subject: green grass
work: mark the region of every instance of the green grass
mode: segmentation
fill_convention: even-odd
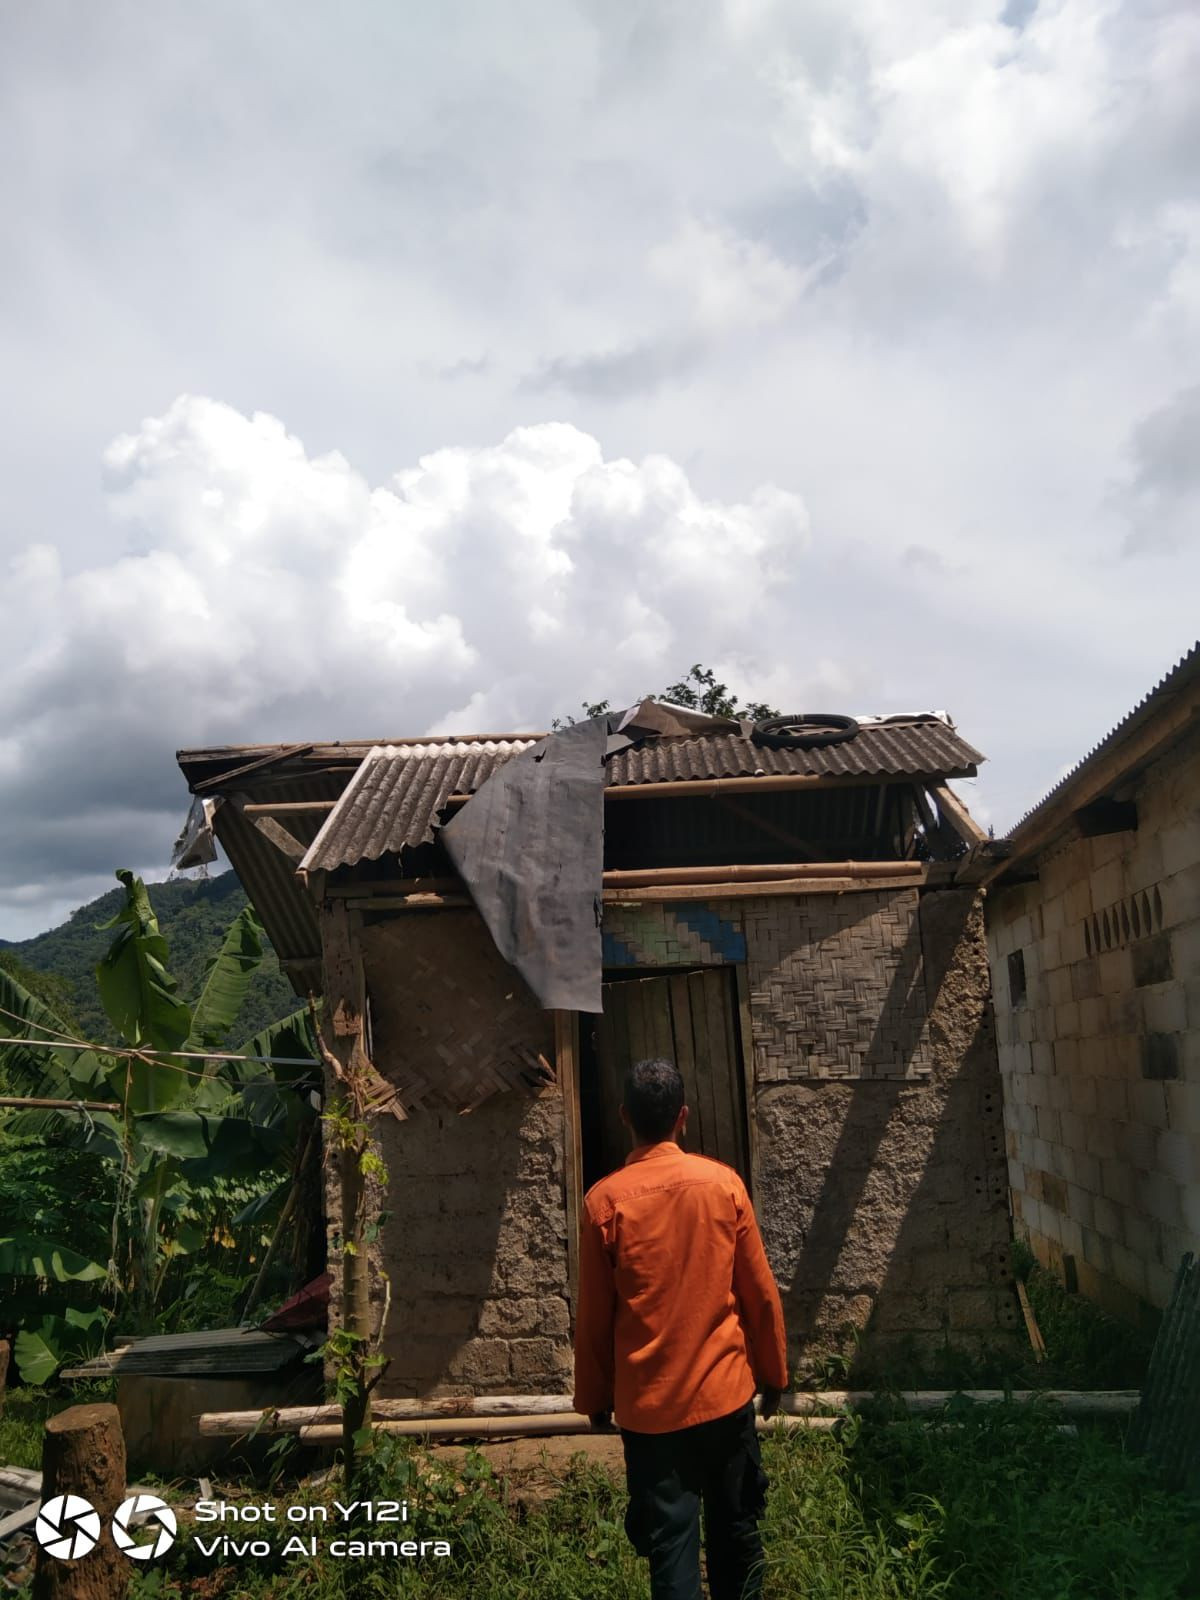
[[[52,1396],[43,1390],[15,1388],[6,1392],[0,1415],[0,1466],[40,1467],[43,1426],[47,1418],[71,1402],[61,1396]]]
[[[1124,1454],[1120,1432],[1104,1426],[1064,1436],[1035,1407],[965,1408],[940,1426],[852,1420],[840,1434],[796,1433],[766,1439],[763,1453],[771,1485],[764,1531],[767,1600],[1193,1600],[1200,1591],[1200,1502],[1162,1491],[1142,1463]],[[440,1600],[647,1600],[646,1572],[623,1536],[623,1487],[604,1470],[578,1456],[550,1498],[525,1505],[477,1454],[461,1468],[423,1458],[409,1442],[390,1440],[367,1487],[374,1498],[408,1499],[413,1508],[409,1536],[448,1539],[453,1556],[416,1562],[402,1559],[271,1558],[221,1565],[181,1546],[163,1569],[136,1578],[130,1600],[178,1594],[184,1600],[319,1600],[422,1596]],[[278,1505],[331,1497],[337,1490],[299,1486],[269,1492]],[[373,1537],[396,1534],[395,1528],[375,1529]]]
[[[1013,1244],[1014,1274],[1025,1282],[1032,1308],[1047,1349],[1047,1362],[1041,1378],[1060,1387],[1099,1388],[1140,1388],[1144,1380],[1154,1337],[1148,1328],[1136,1328],[1112,1318],[1079,1294],[1068,1293],[1054,1274],[1042,1268],[1022,1240]]]
[[[1164,1490],[1144,1463],[1126,1453],[1120,1423],[1081,1424],[1077,1436],[1057,1432],[1052,1415],[1039,1406],[977,1407],[959,1398],[937,1423],[850,1418],[836,1434],[796,1432],[766,1438],[763,1457],[772,1483],[764,1526],[767,1600],[1173,1600],[1200,1597],[1200,1500]],[[409,1500],[413,1519],[400,1536],[448,1539],[450,1558],[340,1560],[322,1556],[219,1562],[181,1543],[161,1569],[135,1574],[129,1600],[180,1595],[182,1600],[367,1600],[427,1596],[431,1600],[647,1600],[646,1570],[624,1538],[624,1486],[580,1455],[544,1496],[519,1492],[475,1453],[460,1467],[424,1455],[408,1440],[378,1438],[359,1495]],[[1144,1375],[1149,1339],[1114,1322],[1017,1255],[1051,1356],[1035,1373],[1047,1386],[1138,1387]],[[0,1422],[0,1461],[36,1466],[44,1417],[72,1401],[105,1397],[99,1393],[46,1396],[16,1389]],[[240,1486],[239,1495],[288,1505],[334,1498],[338,1486],[279,1480],[269,1487]],[[360,1537],[396,1535],[396,1528],[358,1528]],[[963,1370],[963,1387],[983,1386],[980,1373]],[[328,1537],[344,1530],[331,1523],[320,1531]]]

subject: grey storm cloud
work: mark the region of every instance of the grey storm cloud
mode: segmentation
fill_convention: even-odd
[[[1151,684],[1194,637],[1197,380],[1200,369],[1200,14],[1188,0],[921,0],[921,4],[531,0],[520,27],[487,0],[442,7],[306,0],[66,9],[55,1],[0,14],[0,359],[10,400],[0,432],[0,615],[9,666],[0,753],[0,935],[31,933],[107,883],[113,866],[161,867],[187,801],[172,756],[179,745],[539,724],[583,700],[635,694],[704,659],[745,695],[861,711],[947,705],[991,760],[970,799],[981,815],[1004,828]]]

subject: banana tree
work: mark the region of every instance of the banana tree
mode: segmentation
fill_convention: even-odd
[[[219,1058],[263,955],[263,931],[251,907],[240,912],[208,965],[201,993],[192,1007],[181,998],[167,965],[168,952],[143,883],[129,871],[119,871],[126,901],[108,925],[114,938],[95,969],[102,1006],[124,1044],[119,1048],[72,1048],[60,1019],[7,974],[0,972],[0,1004],[9,1014],[6,1032],[59,1041],[51,1048],[8,1045],[0,1055],[4,1076],[31,1096],[111,1103],[112,1112],[95,1110],[84,1119],[58,1112],[23,1112],[7,1123],[12,1131],[50,1133],[102,1156],[116,1179],[109,1261],[83,1260],[60,1242],[14,1232],[0,1239],[0,1276],[32,1277],[44,1285],[103,1281],[106,1299],[140,1331],[153,1326],[155,1304],[171,1262],[195,1244],[181,1218],[196,1193],[217,1179],[281,1178],[313,1108],[310,1091],[319,1083],[309,1017],[301,1010],[230,1052],[239,1056],[284,1058],[292,1065]],[[25,1329],[15,1351],[23,1371],[22,1346],[34,1367],[45,1369],[44,1332]]]

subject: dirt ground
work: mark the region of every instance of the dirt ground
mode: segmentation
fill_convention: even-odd
[[[619,1433],[595,1435],[554,1436],[481,1442],[476,1448],[497,1474],[505,1478],[517,1499],[530,1503],[551,1497],[567,1471],[572,1457],[581,1455],[613,1472],[619,1479],[623,1479],[624,1459]],[[430,1454],[434,1459],[458,1465],[466,1459],[467,1448],[460,1445],[431,1446]]]

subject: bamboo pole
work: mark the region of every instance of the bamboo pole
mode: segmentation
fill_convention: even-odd
[[[545,1437],[590,1434],[616,1436],[614,1429],[594,1429],[588,1419],[580,1417],[513,1416],[508,1418],[489,1418],[413,1421],[374,1421],[372,1431],[400,1436],[439,1439],[459,1437]],[[842,1416],[797,1416],[778,1414],[771,1419],[756,1418],[756,1430],[761,1433],[805,1431],[832,1432],[846,1419]],[[343,1436],[339,1424],[318,1424],[304,1427],[299,1434],[301,1444],[338,1444]],[[1056,1424],[1059,1433],[1074,1435],[1077,1431],[1075,1424]],[[932,1421],[931,1426],[961,1427],[961,1421],[948,1420],[943,1422]]]
[[[1008,1400],[1021,1405],[1042,1402],[1068,1417],[1124,1416],[1133,1413],[1140,1397],[1137,1390],[1100,1391],[1016,1390],[1007,1395],[1001,1390],[948,1390],[904,1391],[893,1396],[868,1390],[785,1393],[780,1401],[780,1415],[809,1418],[824,1412],[862,1409],[876,1403],[896,1402],[915,1415],[939,1411],[949,1402],[959,1397],[978,1404],[1001,1404]],[[501,1396],[457,1396],[428,1399],[377,1399],[372,1410],[379,1421],[419,1425],[431,1422],[461,1424],[514,1418],[579,1419],[568,1396],[509,1395]],[[250,1411],[202,1413],[199,1418],[199,1433],[204,1436],[238,1436],[257,1430],[264,1433],[297,1432],[310,1427],[341,1423],[341,1407],[326,1404]]]
[[[754,898],[907,889],[920,886],[926,879],[923,874],[883,875],[872,877],[833,877],[805,876],[749,882],[729,882],[722,884],[663,884],[650,887],[605,888],[602,895],[604,904],[637,902],[666,903],[695,900]]]
[[[603,884],[604,888],[645,887],[680,884],[707,884],[756,882],[798,877],[824,878],[919,877],[923,871],[923,863],[909,860],[861,861],[848,860],[837,862],[797,862],[770,864],[669,867],[604,871]]]
[[[119,1101],[104,1102],[47,1098],[31,1098],[8,1096],[0,1096],[0,1109],[45,1109],[116,1113],[120,1112],[121,1106]],[[20,1041],[34,1043],[41,1041]]]

